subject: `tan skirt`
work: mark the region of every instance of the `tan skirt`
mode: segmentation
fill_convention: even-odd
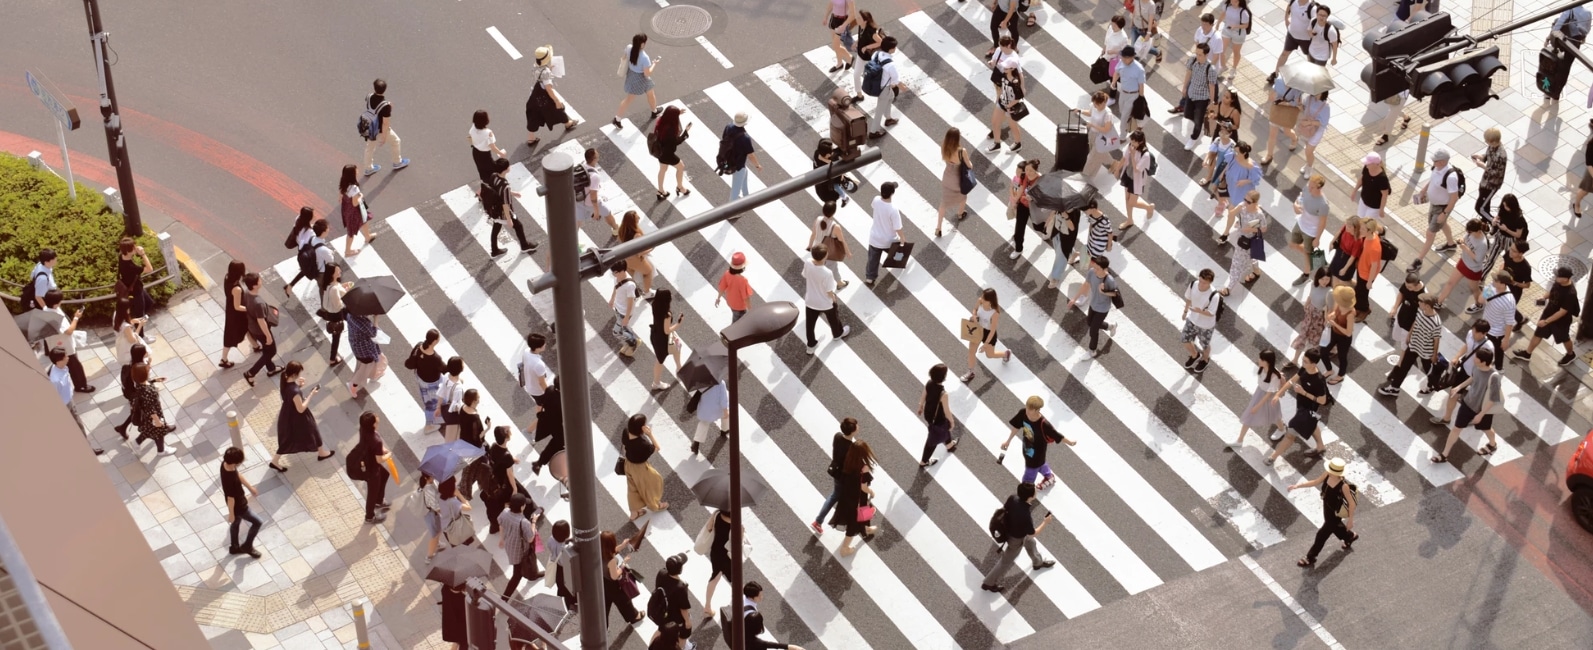
[[[660,474],[647,463],[632,463],[626,460],[625,467],[628,488],[627,492],[628,504],[630,511],[635,512],[645,508],[651,511],[661,510],[659,505],[662,494],[662,479]]]

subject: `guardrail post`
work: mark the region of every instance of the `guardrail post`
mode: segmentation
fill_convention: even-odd
[[[181,285],[181,270],[176,256],[174,243],[169,233],[163,232],[156,234],[165,263],[170,282],[175,286]]]
[[[1429,141],[1431,124],[1427,123],[1423,123],[1420,131],[1416,155],[1416,160],[1413,169],[1414,173],[1420,174],[1426,170],[1427,160],[1426,154]]]
[[[357,647],[361,650],[367,650],[371,647],[369,637],[368,625],[366,619],[366,608],[369,602],[365,599],[361,598],[353,602],[352,609],[352,615],[355,626],[357,642]]]
[[[236,448],[243,449],[243,444],[241,437],[241,430],[237,412],[229,410],[226,414],[232,446]]]

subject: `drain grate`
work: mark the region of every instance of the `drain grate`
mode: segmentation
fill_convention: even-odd
[[[1556,254],[1547,256],[1541,260],[1538,271],[1544,285],[1549,286],[1553,281],[1554,276],[1559,266],[1567,266],[1571,268],[1573,276],[1573,282],[1579,281],[1588,273],[1589,269],[1587,264],[1584,260],[1574,256]]]
[[[689,5],[673,5],[660,9],[651,20],[653,30],[661,37],[691,39],[706,33],[712,25],[712,16],[708,11],[700,7]]]

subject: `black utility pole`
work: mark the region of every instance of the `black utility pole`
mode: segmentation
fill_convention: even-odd
[[[108,35],[103,30],[98,0],[84,0],[91,40],[93,46],[101,93],[100,110],[104,120],[110,163],[116,170],[123,209],[124,235],[136,237],[144,234],[137,201],[130,161],[122,128],[112,77],[111,64],[109,58]]]

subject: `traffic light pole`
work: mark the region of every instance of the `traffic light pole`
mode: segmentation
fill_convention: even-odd
[[[109,58],[108,34],[103,31],[98,0],[84,0],[85,8],[101,90],[100,109],[104,122],[110,164],[116,169],[118,186],[123,208],[124,235],[136,237],[143,235],[143,230],[132,173],[112,78],[111,64]]]
[[[1568,38],[1561,32],[1551,32],[1550,39],[1556,43],[1562,51],[1575,58],[1586,67],[1593,71],[1593,59],[1582,53],[1576,45],[1570,42]]]
[[[1418,53],[1410,58],[1410,62],[1418,66],[1437,61],[1453,53],[1473,47],[1482,42],[1496,38],[1545,19],[1557,16],[1567,10],[1588,4],[1593,0],[1573,0],[1562,5],[1542,10],[1525,18],[1516,20],[1482,34],[1471,36],[1462,35],[1445,41],[1456,40],[1438,49]],[[1589,61],[1578,54],[1585,62]],[[1590,67],[1593,67],[1593,62],[1589,62]]]

